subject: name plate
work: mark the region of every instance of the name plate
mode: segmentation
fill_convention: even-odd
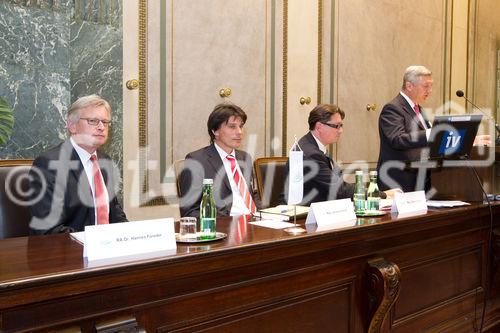
[[[333,200],[329,201],[312,203],[306,220],[306,224],[312,224],[316,223],[319,228],[327,226],[344,227],[353,226],[356,221],[356,217],[352,201],[349,199],[342,199],[338,200]]]
[[[395,193],[391,210],[391,212],[398,212],[398,215],[414,215],[423,214],[427,213],[427,205],[425,195],[425,191],[415,191],[413,192],[399,193]]]
[[[174,222],[174,218],[164,218],[151,220],[117,223],[102,225],[86,226],[84,233],[84,255],[89,261],[139,255],[147,253],[169,251],[176,249]]]

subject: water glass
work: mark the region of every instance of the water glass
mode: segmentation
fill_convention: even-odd
[[[180,220],[179,233],[179,237],[183,239],[196,239],[197,237],[197,219],[194,217],[182,217]]]

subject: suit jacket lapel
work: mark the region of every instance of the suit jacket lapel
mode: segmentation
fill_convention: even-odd
[[[311,132],[310,131],[307,135],[307,138],[311,145],[313,145],[317,151],[320,156],[328,163],[330,169],[333,170],[333,161],[328,155],[323,153],[320,149],[317,142],[313,136]]]
[[[63,143],[62,149],[64,152],[59,156],[66,160],[64,156],[68,156],[67,161],[72,163],[68,165],[69,171],[69,177],[73,177],[76,185],[80,180],[81,175],[84,171],[85,173],[84,168],[78,154],[74,148],[69,140],[68,140]],[[90,185],[88,182],[87,177],[85,177],[85,180],[82,185],[86,185],[91,192]],[[73,162],[77,162],[78,167],[73,169]]]
[[[89,206],[87,210],[89,215],[87,220],[89,224],[85,225],[91,225],[95,224],[95,216],[94,211],[92,191],[81,160],[78,154],[68,139],[63,144],[62,148],[65,152],[66,155],[59,155],[62,156],[69,156],[69,162],[77,162],[78,167],[73,169],[71,164],[68,166],[69,172],[67,184],[75,184],[75,189],[68,189],[71,191],[77,191],[77,196],[84,195],[89,197],[85,198],[82,198],[81,203],[84,206]],[[68,179],[72,176],[73,180]]]
[[[418,118],[415,112],[411,107],[407,100],[400,94],[398,94],[400,104],[403,110],[408,114],[418,127],[418,128],[423,130],[425,129],[424,127]],[[428,122],[427,121],[421,108],[421,113],[424,118],[425,121]]]

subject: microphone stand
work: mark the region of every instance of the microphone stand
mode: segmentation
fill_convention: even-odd
[[[483,204],[486,203],[489,209],[490,220],[488,242],[488,248],[486,258],[486,270],[487,272],[491,271],[491,257],[493,249],[493,216],[491,200],[489,199],[487,194],[483,186],[482,181],[478,174],[476,168],[469,163],[467,163],[468,168],[472,171],[483,194],[486,202],[483,201]],[[485,316],[486,306],[488,300],[488,296],[491,291],[491,281],[487,280],[483,293],[483,300],[480,323],[479,332],[482,332],[485,320]],[[469,162],[469,155],[461,156],[460,159]],[[477,297],[476,293],[475,301],[474,318],[476,313]]]
[[[480,108],[476,105],[463,94],[465,93],[461,90],[457,90],[455,94],[459,97],[462,97],[468,102],[476,109],[480,111],[486,118],[492,121],[493,121],[495,129],[497,133],[497,135],[495,139],[495,144],[496,146],[500,146],[500,126],[492,117],[488,115]]]

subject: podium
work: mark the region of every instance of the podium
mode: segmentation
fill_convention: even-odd
[[[482,202],[484,196],[473,171],[471,167],[473,166],[476,170],[486,193],[496,193],[495,186],[495,147],[474,146],[471,151],[471,158],[467,161],[459,161],[460,167],[445,167],[433,169],[431,173],[431,180],[432,186],[438,191],[432,198],[436,200],[458,200],[470,202]]]

